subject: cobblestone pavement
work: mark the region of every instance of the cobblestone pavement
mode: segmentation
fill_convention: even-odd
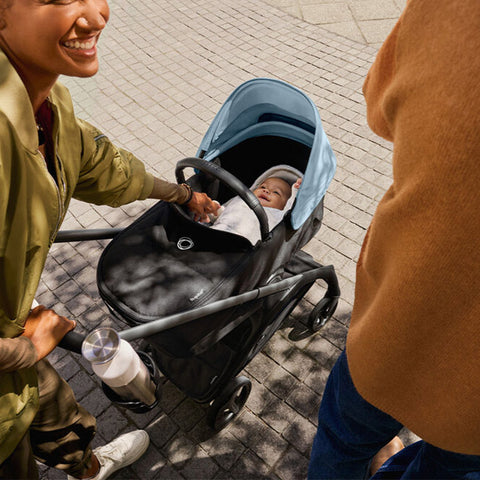
[[[355,41],[362,42],[377,47],[382,43],[392,28],[406,4],[406,0],[265,0],[269,4],[309,23],[318,25],[327,30]]]
[[[325,199],[324,225],[305,249],[321,263],[335,266],[343,293],[334,318],[316,335],[299,335],[295,322],[304,317],[325,292],[321,284],[311,290],[286,323],[243,372],[253,383],[252,393],[237,419],[216,435],[205,424],[205,406],[193,402],[166,380],[160,408],[144,415],[127,412],[108,402],[89,366],[77,355],[57,348],[49,357],[73,388],[80,402],[98,418],[97,446],[135,428],[147,428],[152,442],[145,456],[131,467],[119,472],[114,478],[143,479],[301,479],[306,477],[309,453],[316,426],[316,416],[328,372],[344,345],[353,300],[355,265],[364,234],[377,204],[391,180],[391,146],[371,133],[366,124],[361,85],[377,49],[363,41],[352,40],[257,0],[180,0],[171,3],[164,0],[115,0],[110,23],[101,40],[101,72],[92,79],[62,79],[70,87],[78,115],[100,127],[112,140],[137,154],[153,173],[173,181],[176,161],[193,155],[218,109],[237,85],[256,76],[282,79],[304,90],[319,108],[325,130],[337,156],[338,169]],[[76,319],[84,333],[104,323],[122,331],[126,326],[111,318],[98,293],[96,283],[96,264],[106,241],[53,245],[38,292],[38,302],[56,307],[58,312]],[[63,229],[125,226],[152,205],[153,201],[139,202],[117,209],[93,206],[73,201]],[[66,478],[58,471],[42,468],[42,479]]]

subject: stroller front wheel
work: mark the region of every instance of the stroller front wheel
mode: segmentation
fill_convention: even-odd
[[[241,410],[245,404],[252,388],[251,382],[245,375],[232,379],[218,397],[214,400],[207,413],[207,420],[210,427],[217,431],[219,431],[229,424],[237,415]]]
[[[322,328],[332,316],[336,309],[338,304],[338,298],[323,298],[314,308],[310,313],[308,321],[308,325],[311,331],[315,332]]]

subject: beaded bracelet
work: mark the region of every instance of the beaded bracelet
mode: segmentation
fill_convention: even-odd
[[[188,196],[187,200],[181,205],[185,205],[188,204],[191,200],[193,196],[193,191],[192,187],[188,184],[186,183],[182,183],[181,185],[187,188],[188,194]]]

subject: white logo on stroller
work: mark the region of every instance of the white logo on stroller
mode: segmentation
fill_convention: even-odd
[[[188,299],[192,302],[196,300],[204,293],[204,289],[200,290],[194,297],[192,297]]]
[[[191,249],[194,245],[194,243],[192,239],[188,237],[182,237],[178,240],[177,244],[177,248],[180,250],[186,250]]]

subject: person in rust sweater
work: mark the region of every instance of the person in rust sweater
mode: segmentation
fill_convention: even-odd
[[[390,458],[377,472],[374,478],[480,478],[480,341],[480,303],[477,296],[480,291],[480,249],[477,242],[480,232],[480,167],[480,1],[409,0],[398,22],[381,48],[364,84],[368,122],[373,131],[393,143],[393,183],[379,204],[365,239],[357,266],[356,292],[346,347],[330,374],[319,411],[319,425],[312,449],[308,478],[364,478],[373,457],[405,426],[422,438]]]

